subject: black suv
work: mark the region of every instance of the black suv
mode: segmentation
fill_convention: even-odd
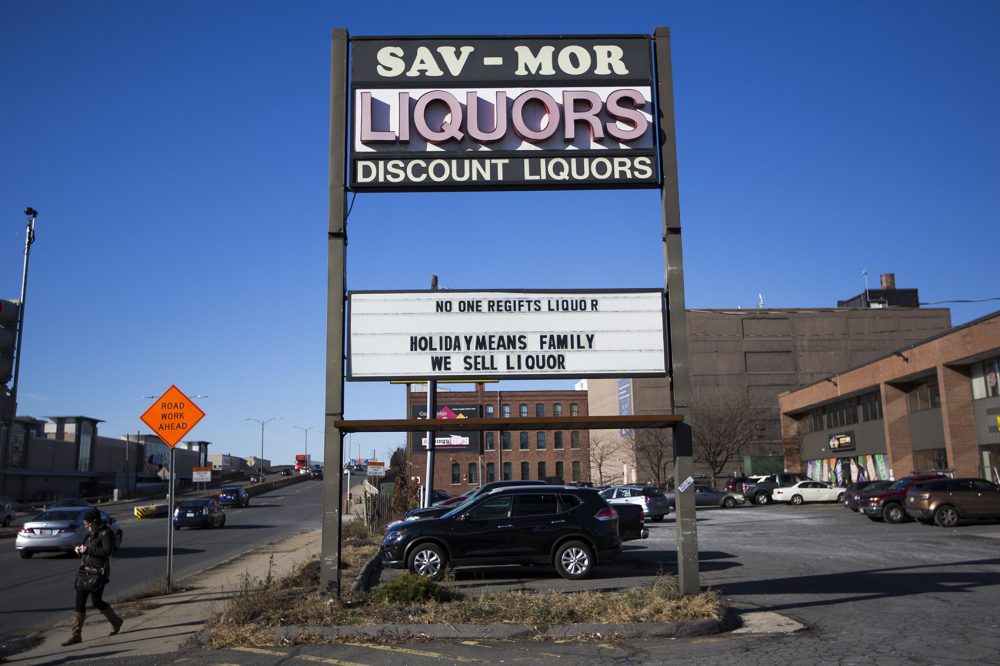
[[[621,552],[617,513],[595,490],[565,486],[534,485],[504,487],[481,493],[471,503],[467,502],[441,517],[406,522],[393,527],[386,533],[381,548],[385,566],[403,569],[439,581],[447,567],[524,564],[554,565],[559,575],[570,580],[588,577],[596,563],[612,559]]]

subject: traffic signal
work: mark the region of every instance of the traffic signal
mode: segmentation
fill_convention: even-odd
[[[12,377],[13,366],[20,306],[19,302],[0,299],[0,385],[5,385]]]

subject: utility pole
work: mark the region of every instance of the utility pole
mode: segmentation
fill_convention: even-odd
[[[435,449],[435,431],[428,430],[426,434],[427,440],[427,455],[425,493],[422,506],[429,508],[432,504],[432,496],[434,481]],[[436,390],[437,382],[433,379],[428,379],[427,386],[427,420],[435,419],[437,411]],[[431,290],[436,291],[438,287],[438,279],[437,275],[431,275]]]

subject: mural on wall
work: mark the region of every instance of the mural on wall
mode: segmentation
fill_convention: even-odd
[[[870,480],[886,480],[890,478],[889,470],[885,454],[864,455],[848,458],[832,458],[812,460],[807,461],[807,476],[811,479],[830,483],[834,485],[845,485],[845,483]]]

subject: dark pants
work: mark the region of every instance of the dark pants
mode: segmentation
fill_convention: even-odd
[[[84,613],[86,609],[86,603],[88,595],[91,597],[93,607],[99,611],[103,611],[109,607],[109,604],[103,601],[102,597],[104,589],[103,584],[93,591],[76,590],[76,595],[75,610],[80,613]]]

